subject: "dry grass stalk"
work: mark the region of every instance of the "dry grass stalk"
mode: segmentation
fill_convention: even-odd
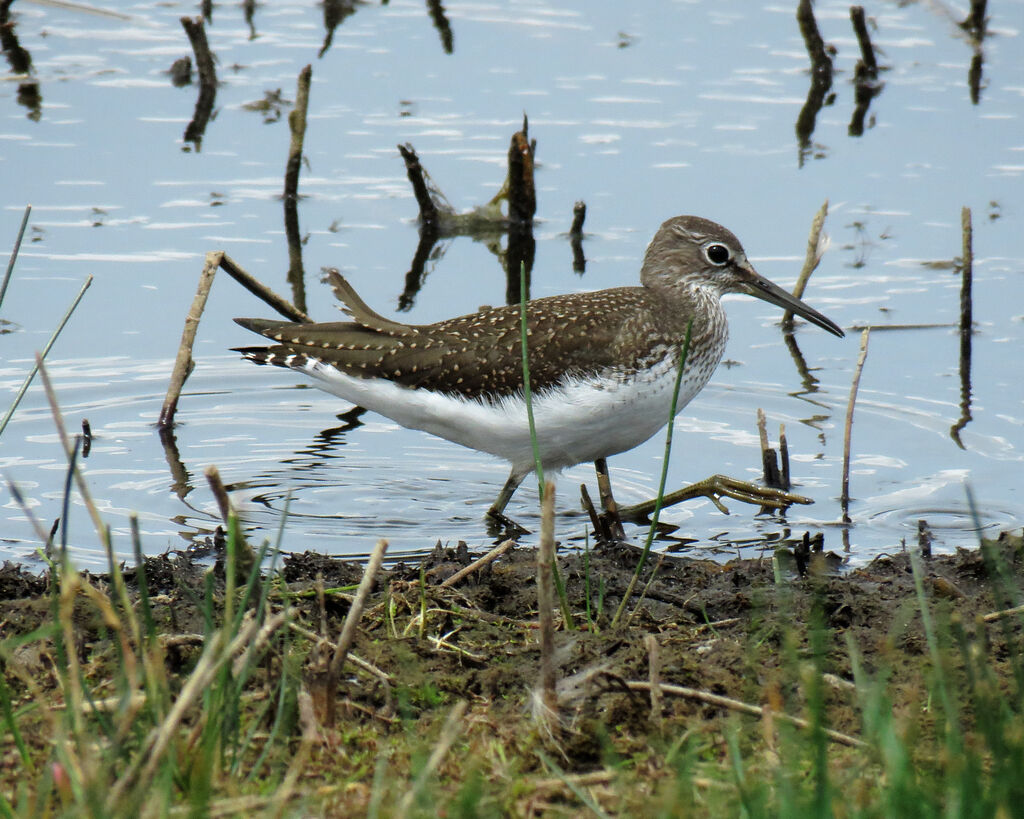
[[[849,476],[853,413],[862,372],[867,355],[870,327],[866,327],[863,331],[861,337],[860,351],[853,376],[847,408],[844,433],[841,504],[843,519],[843,523],[848,525],[852,522],[849,516]]]
[[[347,654],[354,640],[359,620],[388,546],[387,540],[378,541],[369,559],[351,607],[344,622],[341,633],[328,669],[327,686],[326,722],[329,727],[334,725],[336,713],[336,700],[337,682]]]
[[[758,717],[763,719],[765,708],[709,692],[678,685],[661,684],[662,693],[698,700],[707,704]],[[866,743],[854,737],[829,729],[823,729],[823,733],[832,741],[854,747],[867,747]],[[798,727],[808,729],[812,727],[807,720],[784,713],[774,712],[774,717],[788,722]],[[645,681],[629,681],[625,684],[630,690],[649,691],[652,685]]]
[[[472,573],[486,565],[502,555],[515,545],[515,541],[510,539],[495,547],[486,554],[449,577],[439,584],[439,588],[445,588],[453,586]]]

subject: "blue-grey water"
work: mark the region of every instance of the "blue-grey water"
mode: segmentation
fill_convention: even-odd
[[[1024,183],[1024,2],[994,0],[980,51],[957,23],[967,12],[945,4],[878,4],[866,7],[883,71],[860,136],[851,136],[858,50],[845,3],[816,3],[820,33],[835,49],[833,86],[803,148],[795,130],[810,89],[809,61],[791,3],[444,2],[452,53],[424,2],[354,3],[325,50],[324,5],[292,2],[260,4],[247,24],[241,4],[216,4],[206,28],[221,83],[200,150],[183,142],[197,87],[174,88],[165,70],[191,50],[178,18],[199,13],[191,4],[147,1],[58,6],[21,1],[12,6],[13,31],[32,64],[26,73],[6,41],[0,97],[0,250],[12,247],[25,204],[34,209],[0,316],[0,411],[5,412],[33,361],[88,275],[96,278],[47,359],[64,418],[73,432],[88,418],[95,438],[83,471],[120,555],[129,555],[129,515],[138,513],[145,551],[155,553],[203,542],[220,519],[202,470],[216,464],[253,536],[275,538],[288,492],[292,499],[282,547],[359,556],[384,536],[394,552],[420,552],[442,542],[488,543],[481,516],[506,476],[506,465],[367,413],[354,428],[335,417],[350,407],[281,370],[253,367],[228,350],[255,340],[230,319],[273,312],[221,273],[198,331],[193,372],[178,410],[176,473],[154,427],[206,252],[220,249],[280,293],[291,293],[280,193],[289,137],[286,117],[247,108],[271,91],[293,101],[299,69],[314,67],[299,209],[310,314],[323,321],[339,315],[318,270],[338,266],[374,309],[421,324],[505,300],[501,264],[484,242],[462,237],[441,242],[411,310],[397,312],[417,240],[417,209],[396,144],[411,141],[436,183],[460,211],[488,200],[503,180],[509,139],[526,113],[538,144],[535,296],[634,283],[644,248],[661,220],[680,213],[702,214],[733,229],[762,274],[791,286],[801,265],[812,216],[826,198],[830,244],[805,298],[848,330],[844,341],[803,324],[795,337],[816,383],[809,389],[782,339],[776,308],[742,297],[730,298],[730,362],[677,420],[669,488],[718,472],[756,480],[761,472],[755,411],[764,408],[771,436],[785,423],[796,489],[816,501],[779,520],[732,501],[728,518],[704,500],[664,512],[697,554],[751,554],[782,537],[824,531],[826,547],[859,562],[917,541],[918,520],[926,520],[939,551],[978,543],[964,488],[972,487],[985,535],[1022,525],[1024,448]],[[0,557],[35,564],[39,539],[5,482],[15,481],[45,530],[61,513],[67,464],[38,378],[0,439]],[[969,420],[955,442],[949,431],[962,415],[959,252],[961,207],[973,210],[975,261]],[[619,501],[638,502],[656,491],[663,449],[661,436],[610,461]],[[850,528],[844,541],[839,500],[846,406],[863,326],[934,325],[872,332],[852,432]],[[105,562],[88,513],[75,493],[67,522],[67,540],[79,565],[97,568]],[[584,274],[575,273],[566,232],[577,199],[587,202]],[[594,481],[582,465],[559,481],[559,510],[578,509],[578,483]],[[536,527],[536,488],[526,483],[508,511],[531,529]],[[557,523],[560,540],[583,543],[584,521],[566,514]],[[968,78],[977,53],[981,72],[974,101]]]

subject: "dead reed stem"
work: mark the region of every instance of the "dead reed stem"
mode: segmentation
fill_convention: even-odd
[[[495,547],[486,554],[449,577],[439,584],[439,588],[445,588],[453,586],[469,575],[492,562],[494,560],[502,555],[515,545],[515,541],[510,539]]]
[[[159,416],[158,425],[161,430],[170,428],[173,424],[178,401],[184,384],[194,367],[192,350],[199,323],[214,280],[215,274],[223,256],[222,250],[206,253],[205,264],[200,276],[196,293],[185,320],[183,331],[168,390]]]
[[[810,276],[818,266],[822,257],[822,233],[830,202],[826,199],[813,218],[808,238],[804,263],[792,291],[795,298],[802,298]],[[794,314],[788,310],[783,313],[782,327],[785,332],[792,332],[794,324]]]
[[[556,665],[554,655],[554,584],[553,577],[555,557],[554,518],[554,504],[555,486],[553,482],[547,481],[541,501],[541,526],[537,557],[538,614],[540,625],[540,695],[544,721],[551,731],[558,723],[558,701],[556,689]]]
[[[359,620],[388,546],[387,540],[380,539],[377,543],[370,556],[352,604],[343,624],[341,633],[328,669],[327,682],[327,696],[325,721],[328,727],[334,726],[336,711],[336,702],[337,682],[348,652],[353,644]]]
[[[843,519],[843,523],[848,525],[852,522],[849,516],[849,479],[853,414],[861,376],[867,354],[870,331],[870,327],[866,327],[863,331],[861,337],[860,351],[851,385],[847,409],[844,433],[841,504]]]

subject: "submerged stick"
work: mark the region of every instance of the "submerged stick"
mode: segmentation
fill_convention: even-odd
[[[354,599],[344,622],[333,656],[329,665],[326,686],[326,708],[325,723],[330,727],[335,723],[337,682],[348,652],[354,641],[359,620],[388,546],[388,542],[382,538],[376,544],[370,556]]]
[[[2,305],[20,248],[27,225],[32,207],[30,203],[25,208],[22,221],[19,228],[2,283],[0,286],[0,307]]]
[[[865,76],[872,78],[877,76],[878,69],[873,46],[871,42],[865,19],[864,7],[860,6],[851,6],[850,11],[851,22],[855,32],[861,54],[861,60],[856,69],[858,78]]]
[[[856,365],[849,396],[844,433],[841,503],[842,513],[842,522],[848,525],[852,522],[849,516],[849,479],[850,459],[853,413],[861,376],[867,353],[870,328],[862,330],[860,352]]]
[[[11,406],[0,423],[0,436],[5,429],[50,350],[80,302],[93,280],[93,275],[89,275],[83,284],[78,293],[47,342],[42,351],[37,355],[35,363],[19,389]]]

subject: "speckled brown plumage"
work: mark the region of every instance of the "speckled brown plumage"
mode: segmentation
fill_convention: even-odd
[[[348,283],[336,272],[330,274],[331,281],[355,321],[307,324],[240,318],[239,324],[279,343],[267,348],[242,348],[246,355],[262,354],[266,363],[283,363],[288,356],[302,355],[316,358],[354,376],[385,378],[395,383],[473,398],[493,398],[521,392],[523,381],[519,306],[498,307],[428,325],[402,325],[385,320],[362,305],[352,305]],[[641,287],[626,287],[593,292],[554,296],[528,303],[528,345],[532,388],[541,391],[556,386],[567,378],[614,372],[625,378],[650,365],[653,352],[678,347],[689,318],[694,316],[694,366],[708,328],[691,304],[676,303],[671,310],[651,292]]]
[[[680,410],[704,387],[723,355],[729,327],[719,298],[727,292],[743,292],[791,310],[838,336],[843,331],[827,318],[756,273],[735,236],[721,226],[700,217],[682,216],[665,221],[648,247],[640,273],[641,285],[535,299],[527,304],[529,369],[535,400],[537,442],[545,470],[554,470],[628,450],[650,437],[668,421],[675,372],[688,324],[692,323],[692,336],[676,409]],[[511,461],[513,472],[490,512],[498,514],[534,462],[523,391],[519,305],[491,308],[428,325],[407,325],[381,316],[367,306],[343,276],[332,271],[329,281],[351,321],[307,324],[259,319],[235,319],[239,324],[273,341],[269,346],[240,348],[249,360],[297,369],[314,378],[323,389],[415,428]]]

